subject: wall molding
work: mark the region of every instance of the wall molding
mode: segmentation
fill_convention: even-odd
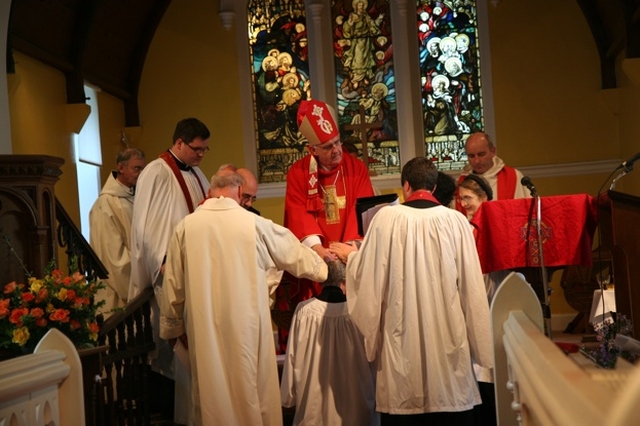
[[[605,160],[584,162],[554,164],[517,167],[522,173],[532,178],[543,178],[567,176],[574,176],[604,173],[609,173],[622,163],[620,159]],[[263,199],[284,197],[286,185],[285,183],[276,183],[272,184],[263,184],[259,185],[259,198]],[[372,182],[375,187],[381,190],[400,189],[400,174],[393,175],[388,175],[372,177]],[[459,175],[459,172],[447,172],[455,177]]]

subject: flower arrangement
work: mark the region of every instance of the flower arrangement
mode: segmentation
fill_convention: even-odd
[[[615,338],[618,333],[628,336],[632,336],[633,328],[631,321],[624,314],[617,314],[614,322],[606,322],[595,330],[597,334],[597,339],[600,344],[597,348],[593,349],[590,353],[593,358],[601,367],[609,369],[615,368],[618,357],[621,357],[633,363],[635,360],[635,355],[630,352],[621,350],[614,342]]]
[[[51,263],[47,268],[44,278],[40,279],[29,277],[26,284],[14,282],[4,285],[3,292],[0,296],[0,349],[5,349],[16,355],[33,352],[37,344],[50,328],[56,328],[66,335],[78,348],[93,347],[97,339],[99,328],[96,321],[96,312],[105,302],[94,303],[94,297],[97,291],[104,288],[104,284],[88,281],[84,275],[78,272],[71,275],[64,274]]]

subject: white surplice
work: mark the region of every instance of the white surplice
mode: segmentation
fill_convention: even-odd
[[[115,177],[116,172],[112,172],[105,183],[98,198],[93,205],[89,213],[90,229],[90,244],[107,270],[109,275],[108,279],[102,280],[107,287],[96,294],[96,303],[105,299],[105,303],[101,310],[105,318],[111,315],[110,311],[115,308],[125,307],[127,301],[131,266],[130,261],[130,234],[134,197],[134,193],[132,189],[119,182]]]
[[[348,315],[346,302],[338,303],[329,303],[313,298],[298,304],[291,325],[281,383],[281,395],[283,407],[296,407],[293,425],[350,426],[379,425],[379,416],[375,411],[375,387],[374,374],[365,354],[363,337]]]
[[[131,239],[131,277],[129,287],[129,301],[144,289],[153,285],[154,297],[151,302],[151,318],[154,341],[157,350],[150,354],[152,369],[176,381],[175,422],[186,423],[189,410],[189,399],[187,390],[189,386],[187,374],[179,363],[174,364],[173,352],[168,343],[159,337],[159,314],[158,301],[161,297],[163,277],[160,272],[171,236],[178,222],[189,214],[188,206],[183,192],[176,177],[165,160],[158,158],[149,163],[140,174],[137,183],[133,211]],[[209,185],[209,181],[198,167],[194,167],[195,174],[190,171],[180,171],[185,180],[194,208],[205,198]]]
[[[155,284],[158,279],[169,241],[175,227],[180,220],[190,213],[182,190],[177,179],[169,166],[163,159],[158,158],[147,165],[141,173],[137,182],[133,213],[131,246],[132,264],[132,274],[129,291],[129,299],[133,298],[145,288]],[[194,167],[195,175],[189,171],[180,171],[185,180],[194,208],[205,198],[209,185],[209,181],[198,167]],[[204,195],[198,184],[198,178],[204,190]]]
[[[166,339],[176,338],[186,332],[188,338],[194,412],[191,418],[193,424],[210,425],[282,425],[282,417],[277,368],[269,304],[270,289],[267,283],[267,271],[272,268],[288,271],[296,276],[322,282],[327,277],[327,265],[314,251],[302,245],[289,230],[242,208],[234,200],[224,197],[209,199],[177,226],[168,251],[162,304],[161,336]]]
[[[493,366],[489,309],[479,260],[473,236],[466,217],[460,213],[442,206],[423,208],[400,205],[382,208],[375,216],[359,251],[350,254],[347,263],[347,302],[350,315],[364,336],[368,361],[378,361],[376,384],[376,408],[379,412],[395,414],[415,414],[433,412],[455,412],[469,410],[481,402],[471,360],[472,356],[481,365],[488,368]]]

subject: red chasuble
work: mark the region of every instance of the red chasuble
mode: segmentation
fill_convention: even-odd
[[[357,220],[355,208],[356,198],[373,196],[374,194],[367,168],[364,163],[348,155],[344,154],[340,165],[329,172],[323,170],[318,165],[317,182],[312,186],[314,176],[308,171],[312,155],[306,156],[292,165],[287,175],[287,184],[285,202],[284,226],[289,229],[301,240],[310,235],[318,235],[321,239],[324,247],[328,247],[330,242],[335,241],[343,242],[363,238],[358,233]],[[324,202],[326,192],[335,191],[337,206]],[[331,214],[336,207],[339,217],[337,218]],[[318,193],[313,193],[315,187]]]
[[[363,238],[358,233],[357,220],[355,206],[357,198],[373,196],[374,192],[367,169],[363,162],[345,153],[339,166],[330,171],[324,171],[318,164],[317,173],[310,172],[311,155],[307,155],[292,165],[287,175],[285,202],[284,226],[291,230],[301,241],[308,236],[318,235],[324,247],[328,247],[330,242],[343,242]],[[299,302],[321,294],[321,284],[307,280],[296,278],[286,272],[282,281],[287,281],[287,287],[279,286],[276,292],[276,301],[280,310],[294,310]],[[280,350],[284,353],[286,346],[287,330],[280,329]]]

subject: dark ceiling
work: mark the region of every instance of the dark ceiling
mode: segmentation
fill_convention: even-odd
[[[139,83],[146,55],[155,32],[171,0],[13,0],[9,24],[7,70],[10,74],[14,72],[13,51],[19,51],[50,65],[63,72],[67,79],[67,103],[85,103],[83,84],[86,80],[124,101],[126,126],[140,125],[137,100]],[[590,28],[599,54],[601,67],[601,87],[605,89],[617,87],[615,64],[621,53],[626,58],[640,58],[640,0],[576,0]]]

